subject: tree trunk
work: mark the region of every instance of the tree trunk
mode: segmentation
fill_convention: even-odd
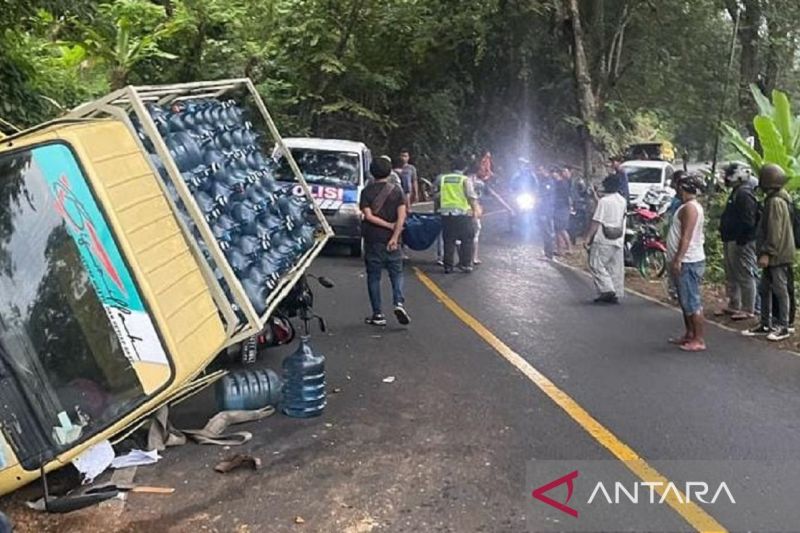
[[[743,3],[745,7],[742,14],[738,37],[741,46],[740,65],[740,82],[738,95],[739,113],[741,118],[752,131],[752,119],[756,112],[756,107],[749,90],[750,85],[758,82],[760,73],[758,51],[759,53],[759,31],[763,18],[760,0],[745,0]]]
[[[125,67],[121,66],[116,66],[111,69],[110,75],[110,89],[113,91],[123,88],[128,85],[128,81],[129,71]]]
[[[590,178],[593,174],[594,147],[591,132],[591,125],[596,122],[598,114],[597,104],[593,93],[592,80],[588,64],[585,48],[585,40],[580,15],[578,0],[566,0],[567,13],[571,22],[573,41],[573,65],[577,91],[576,90],[579,113],[582,124],[580,131],[583,144],[584,174],[586,178]]]

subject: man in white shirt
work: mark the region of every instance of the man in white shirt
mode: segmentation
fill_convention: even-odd
[[[595,303],[616,304],[624,297],[624,242],[627,202],[620,192],[621,181],[619,175],[611,175],[602,182],[603,196],[599,200],[587,236],[587,241],[589,248],[589,266],[598,294]]]

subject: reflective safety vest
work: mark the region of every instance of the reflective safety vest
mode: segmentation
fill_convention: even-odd
[[[448,174],[441,177],[440,194],[440,208],[442,211],[451,210],[460,210],[466,213],[471,208],[465,190],[465,183],[469,178],[461,174]]]

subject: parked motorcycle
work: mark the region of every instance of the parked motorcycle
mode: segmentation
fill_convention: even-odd
[[[651,280],[661,278],[666,271],[666,254],[667,248],[656,223],[661,219],[659,214],[644,208],[636,208],[628,216],[629,223],[626,230],[625,243],[625,265],[637,269],[644,279]]]

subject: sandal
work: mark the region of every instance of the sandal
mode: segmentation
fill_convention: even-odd
[[[744,312],[738,312],[730,316],[731,321],[740,321],[751,320],[756,318],[756,316],[757,315]]]
[[[682,346],[692,341],[684,336],[681,337],[667,339],[669,343],[678,346]]]
[[[703,352],[707,350],[707,347],[705,343],[691,342],[684,344],[679,347],[682,351],[695,353],[698,352]]]

